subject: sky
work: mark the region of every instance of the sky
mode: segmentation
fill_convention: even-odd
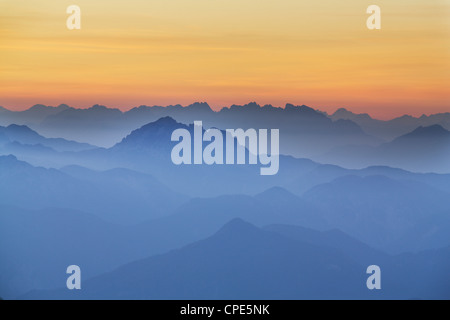
[[[55,106],[64,103],[81,109],[100,104],[125,110],[141,105],[187,105],[197,101],[207,101],[214,109],[254,101],[262,105],[283,106],[287,103],[306,105],[328,112],[344,107],[355,112],[366,112],[378,118],[385,119],[404,114],[419,115],[450,111],[450,0],[319,0],[315,1],[293,0],[72,0],[0,0],[0,106],[15,110],[24,110],[38,103]],[[381,7],[381,30],[368,30],[366,8],[373,3]],[[81,30],[68,30],[66,7],[74,4],[81,8]]]

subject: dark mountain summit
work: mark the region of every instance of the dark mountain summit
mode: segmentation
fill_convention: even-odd
[[[188,126],[179,123],[170,117],[163,117],[154,122],[145,125],[140,128],[133,131],[120,142],[113,147],[118,149],[129,148],[146,148],[159,147],[165,149],[170,145],[171,135],[173,131],[179,128],[183,128],[188,129]]]
[[[445,129],[440,125],[436,124],[431,126],[425,127],[421,126],[409,133],[396,139],[396,140],[401,139],[405,140],[408,139],[440,139],[444,138],[449,139],[450,137],[450,131],[449,131]]]

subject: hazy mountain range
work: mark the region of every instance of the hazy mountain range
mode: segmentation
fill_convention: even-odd
[[[354,114],[344,109],[340,109],[331,115],[305,106],[294,106],[288,103],[283,109],[267,105],[262,107],[253,102],[243,106],[234,105],[216,112],[205,103],[195,103],[185,107],[179,105],[163,107],[159,106],[134,108],[126,112],[97,105],[87,109],[77,109],[64,105],[53,107],[37,105],[25,111],[15,112],[4,109],[0,109],[0,125],[6,126],[13,124],[25,125],[45,136],[77,141],[105,147],[112,147],[133,131],[149,123],[168,116],[180,123],[191,124],[196,120],[202,120],[205,128],[214,127],[221,129],[234,128],[278,128],[280,132],[280,150],[282,154],[311,159],[319,162],[336,164],[349,168],[361,168],[371,165],[385,165],[414,171],[450,173],[447,136],[450,129],[450,112],[416,118],[409,116],[405,116],[387,121],[372,119],[368,114]],[[2,154],[7,154],[8,150],[26,153],[30,146],[22,146],[29,143],[19,141],[8,146]],[[33,143],[35,153],[52,151]],[[428,140],[436,138],[441,142],[430,144]],[[52,148],[56,151],[75,151],[70,149]],[[409,136],[409,141],[399,138],[404,136]],[[424,132],[415,131],[422,126]],[[403,142],[407,146],[399,145],[399,140]],[[44,147],[53,147],[48,142]],[[89,146],[79,146],[78,150]],[[410,137],[414,131],[416,137]]]
[[[408,115],[406,115],[389,120],[383,121],[384,120],[373,119],[369,114],[356,114],[343,108],[341,108],[331,115],[329,117],[333,120],[350,120],[357,124],[367,133],[374,136],[379,137],[388,141],[412,131],[419,127],[426,127],[438,124],[447,130],[450,130],[450,112],[428,115],[423,115],[420,117],[415,117]]]
[[[366,146],[354,146],[338,147],[322,156],[315,159],[349,167],[363,167],[374,164],[383,165],[387,165],[417,172],[429,172],[448,173],[450,170],[450,132],[436,124],[428,127],[424,127],[420,126],[411,132],[394,139],[390,142],[382,144],[376,147]]]
[[[33,167],[12,157],[0,157],[2,202],[1,211],[0,253],[8,263],[0,264],[4,297],[10,297],[35,289],[48,289],[60,286],[66,274],[59,272],[63,266],[76,262],[83,268],[86,279],[113,269],[125,263],[178,248],[211,235],[232,219],[240,218],[259,226],[278,224],[290,226],[302,226],[319,230],[339,229],[383,252],[398,254],[402,252],[436,249],[450,244],[450,221],[448,213],[450,206],[448,195],[449,177],[442,175],[421,175],[385,168],[371,168],[353,173],[345,169],[308,163],[312,167],[304,176],[316,177],[318,172],[322,173],[316,181],[308,179],[308,183],[316,185],[296,195],[280,187],[273,187],[257,195],[234,194],[207,198],[189,198],[175,193],[149,176],[125,169],[118,169],[99,172],[75,166],[66,167],[60,170]],[[316,240],[330,244],[329,232],[315,233],[323,235]],[[380,175],[381,171],[396,179]],[[344,245],[345,241],[341,240],[334,245]],[[354,249],[344,253],[355,255]],[[381,254],[376,262],[384,261]],[[338,171],[342,176],[334,178]]]
[[[211,299],[382,299],[441,298],[447,299],[450,295],[450,281],[447,268],[450,261],[450,248],[426,252],[406,257],[384,255],[339,232],[324,234],[304,229],[281,226],[269,226],[265,229],[260,229],[236,218],[228,223],[211,237],[165,254],[139,260],[87,281],[81,291],[71,291],[64,289],[45,291],[35,291],[21,297],[27,299]],[[386,274],[383,279],[383,291],[373,293],[365,288],[365,266],[369,260],[379,261]],[[357,254],[361,250],[362,255]]]
[[[375,127],[358,122],[364,115],[353,115],[355,119],[336,119],[350,114],[342,110],[330,116],[305,106],[261,107],[254,103],[213,111],[203,102],[189,106],[141,107],[126,112],[99,106],[82,110],[63,105],[53,108],[39,105],[19,113],[0,108],[0,199],[0,297],[12,298],[211,299],[345,299],[349,298],[368,299],[449,299],[450,239],[450,134],[445,114],[393,122],[368,119]],[[260,176],[259,165],[173,165],[169,154],[175,144],[170,138],[174,129],[183,128],[193,133],[193,120],[202,120],[205,127],[230,128],[280,128],[281,148],[279,171],[275,176]],[[83,289],[77,293],[65,290],[65,267],[78,264],[83,270]],[[382,291],[370,291],[365,287],[366,267],[371,264],[379,264],[383,270]]]

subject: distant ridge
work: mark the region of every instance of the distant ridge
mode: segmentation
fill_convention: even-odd
[[[427,115],[423,114],[417,117],[406,114],[399,116],[386,120],[382,120],[374,118],[368,113],[355,113],[345,108],[338,108],[334,113],[330,114],[330,118],[337,119],[351,119],[349,120],[360,119],[382,121],[386,122],[396,120],[415,119],[419,119],[423,120],[437,117],[441,116],[442,117],[450,117],[450,112],[438,113]]]
[[[421,126],[416,129],[410,133],[404,136],[405,137],[427,137],[446,136],[450,136],[450,131],[448,131],[441,126],[441,125],[436,124],[426,127]]]
[[[54,107],[42,105],[36,105],[27,110],[18,112],[1,111],[0,126],[23,125],[45,137],[52,138],[61,138],[106,148],[121,148],[125,146],[132,147],[131,141],[137,141],[136,131],[156,122],[158,133],[149,131],[146,135],[141,131],[140,146],[163,145],[166,141],[170,141],[170,131],[176,127],[169,123],[168,116],[181,125],[188,126],[200,119],[205,129],[213,127],[223,130],[230,128],[255,129],[272,128],[280,129],[280,153],[298,158],[306,158],[318,162],[334,164],[349,168],[361,168],[373,165],[388,165],[411,171],[449,173],[446,157],[431,161],[413,160],[415,154],[426,155],[427,151],[436,156],[445,152],[446,139],[444,130],[450,130],[450,113],[445,113],[427,116],[423,115],[418,118],[407,115],[387,121],[373,119],[369,114],[356,114],[344,108],[339,109],[331,115],[304,105],[286,104],[284,108],[267,105],[262,106],[255,102],[242,105],[232,105],[215,112],[206,102],[196,102],[186,106],[179,105],[161,106],[140,106],[127,111],[111,108],[98,104],[86,109],[72,108],[64,104]],[[61,151],[53,145],[41,142],[28,142],[18,141],[21,145],[16,144],[2,153],[26,152],[28,157],[31,152],[34,159],[41,159],[46,150],[34,146],[38,144]],[[424,143],[424,150],[410,145],[405,150],[407,157],[398,154],[403,145],[397,150],[395,144],[413,139],[424,141],[430,137],[430,143]],[[158,123],[158,119],[165,119],[164,130]],[[24,143],[35,147],[27,151]],[[144,142],[150,134],[154,140]],[[0,143],[6,138],[0,135]],[[441,137],[433,142],[433,137]],[[443,146],[438,146],[438,140]],[[437,147],[431,150],[432,145]]]
[[[68,151],[73,152],[97,148],[96,146],[85,143],[80,143],[60,138],[47,138],[39,134],[25,125],[20,125],[12,124],[6,127],[0,127],[0,147],[1,153],[8,152],[10,146],[15,145],[28,146],[26,147],[41,146],[46,147],[59,152],[66,152]]]
[[[107,107],[106,105],[95,104],[87,108],[81,108],[71,107],[66,104],[61,104],[56,107],[42,104],[36,104],[26,109],[18,111],[1,106],[0,107],[0,111],[7,111],[15,113],[23,113],[31,111],[36,112],[36,111],[40,112],[52,110],[55,112],[61,112],[69,109],[78,110],[116,110],[124,114],[131,112],[135,112],[139,110],[149,109],[188,110],[192,110],[214,112],[226,112],[230,110],[281,110],[307,112],[316,112],[327,115],[334,120],[341,119],[349,119],[347,120],[361,119],[387,122],[400,119],[429,119],[441,116],[444,117],[450,117],[450,112],[442,113],[438,113],[427,115],[423,114],[419,117],[415,117],[407,114],[393,118],[389,120],[381,120],[374,118],[369,113],[355,113],[345,108],[339,108],[332,114],[304,105],[297,106],[287,102],[284,107],[276,107],[270,104],[262,105],[255,102],[250,102],[246,104],[242,105],[233,104],[216,110],[212,109],[207,102],[196,102],[184,106],[180,104],[163,106],[155,105],[141,105],[137,107],[132,107],[131,109],[124,111],[118,108]]]
[[[442,151],[446,150],[445,146],[447,142],[450,147],[450,131],[446,130],[441,125],[434,125],[425,127],[421,126],[417,128],[411,132],[397,138],[391,142],[385,145],[388,146],[392,145],[396,147],[401,147],[403,148],[407,146],[412,149],[415,147],[417,151],[425,150],[431,146],[429,145],[441,144]],[[423,145],[417,146],[418,143],[424,144]]]
[[[387,140],[391,140],[399,136],[406,134],[419,127],[428,127],[434,125],[439,125],[448,130],[450,130],[450,112],[432,114],[428,116],[424,114],[419,117],[414,117],[410,115],[404,115],[385,121],[372,118],[368,113],[358,114],[354,113],[344,108],[341,108],[329,116],[331,119],[335,120],[343,119],[350,120],[356,123],[366,132],[371,135],[382,138]]]

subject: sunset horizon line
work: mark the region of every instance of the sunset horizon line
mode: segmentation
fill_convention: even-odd
[[[284,109],[289,105],[296,107],[307,107],[321,113],[324,113],[329,116],[333,115],[340,110],[344,110],[355,115],[368,115],[372,120],[388,121],[408,116],[413,118],[428,117],[435,115],[450,114],[450,111],[423,113],[418,112],[410,113],[396,113],[398,114],[384,117],[374,116],[372,111],[356,111],[352,108],[347,106],[333,107],[323,108],[329,110],[324,110],[320,107],[315,107],[305,104],[299,104],[288,102],[281,106],[268,103],[262,104],[255,101],[251,101],[243,104],[234,103],[226,106],[216,106],[212,105],[206,101],[202,101],[198,100],[191,103],[179,103],[163,105],[159,104],[142,104],[129,107],[125,107],[112,106],[102,103],[94,103],[84,106],[74,106],[68,103],[61,103],[53,105],[41,103],[36,103],[28,107],[21,108],[19,109],[0,105],[0,108],[12,112],[23,112],[31,109],[37,106],[42,106],[50,108],[58,108],[62,106],[66,106],[69,108],[79,110],[86,110],[91,109],[97,106],[104,107],[111,110],[117,110],[122,113],[126,113],[134,109],[145,107],[151,108],[154,107],[159,107],[163,108],[179,106],[183,108],[186,108],[196,104],[206,104],[213,112],[218,113],[224,109],[231,109],[232,106],[245,107],[249,105],[256,104],[259,108],[268,107],[279,109]]]

